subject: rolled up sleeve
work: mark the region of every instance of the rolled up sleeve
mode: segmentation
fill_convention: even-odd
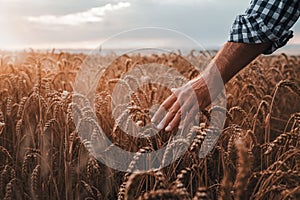
[[[289,29],[291,29],[298,19],[300,14],[300,0],[252,0],[249,7],[244,14],[237,16],[231,28],[229,41],[234,42],[238,42],[252,44],[256,44],[268,42],[272,43],[271,47],[263,54],[271,54],[279,48],[285,45],[293,35],[293,31]]]

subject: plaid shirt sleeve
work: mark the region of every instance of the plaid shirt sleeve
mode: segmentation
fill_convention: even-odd
[[[248,43],[252,44],[256,43],[272,42],[272,46],[263,54],[270,54],[287,43],[289,39],[293,37],[293,32],[289,29],[295,24],[299,17],[300,13],[300,0],[251,0],[249,8],[245,12],[245,14],[237,16],[232,26],[230,33],[230,37],[229,41],[234,42]]]

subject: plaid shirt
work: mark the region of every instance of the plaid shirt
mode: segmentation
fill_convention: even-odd
[[[233,42],[250,43],[257,43],[272,42],[272,46],[264,53],[267,54],[271,54],[277,49],[283,46],[287,43],[289,39],[293,37],[293,33],[290,29],[295,23],[299,17],[300,13],[300,0],[251,0],[249,8],[245,12],[245,14],[237,16],[233,24],[231,29],[229,41]]]

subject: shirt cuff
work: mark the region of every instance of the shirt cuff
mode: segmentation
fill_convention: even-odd
[[[259,15],[238,15],[235,20],[231,29],[230,33],[230,37],[229,41],[234,42],[253,44],[272,42],[272,46],[263,53],[266,54],[271,54],[279,48],[285,45],[289,40],[289,39],[293,37],[293,31],[290,30],[284,31],[279,35],[274,33],[271,28],[266,25],[263,20]]]

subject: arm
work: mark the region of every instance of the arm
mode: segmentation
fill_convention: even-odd
[[[224,83],[226,83],[236,74],[243,68],[247,65],[259,55],[266,51],[271,45],[271,43],[251,44],[239,43],[231,42],[227,42],[218,53],[215,57],[214,62],[217,66],[220,72],[223,79]]]
[[[193,106],[198,106],[198,105],[194,105],[194,102],[190,94],[190,85],[195,93],[199,104],[199,109],[203,109],[211,103],[210,96],[216,97],[220,91],[217,89],[213,92],[216,94],[209,94],[209,92],[204,79],[213,85],[214,77],[214,72],[212,72],[212,65],[208,65],[208,67],[204,70],[203,75],[196,78],[192,80],[187,84],[178,89],[170,96],[165,100],[153,117],[152,120],[153,123],[158,124],[157,128],[161,129],[165,128],[166,131],[171,131],[179,125],[181,119],[181,115],[186,113],[191,110]],[[271,43],[251,44],[237,43],[231,42],[227,42],[217,54],[213,60],[213,62],[217,67],[220,73],[224,83],[226,83],[236,74],[243,68],[247,65],[254,59],[263,52],[270,47]],[[164,117],[164,110],[168,110],[168,112]],[[179,102],[185,102],[180,104]]]
[[[215,83],[218,81],[216,69],[219,71],[224,84],[228,82],[232,77],[259,55],[262,53],[270,54],[280,47],[284,46],[293,35],[290,29],[300,16],[300,2],[296,0],[277,1],[259,0],[252,1],[249,7],[243,15],[238,15],[235,20],[232,27],[229,42],[226,43],[214,58],[212,63],[205,69],[202,75],[174,91],[173,94],[166,99],[152,118],[152,122],[158,124],[157,129],[164,129],[169,132],[179,125],[182,116],[189,112],[194,113],[189,110],[198,105],[195,101],[198,101],[199,109],[203,109],[211,103],[211,98],[214,99],[220,91],[217,85],[221,83]],[[166,109],[168,111],[166,115],[163,114]],[[197,99],[192,99],[197,95]],[[196,95],[192,95],[194,91]],[[207,87],[210,87],[209,91]]]

